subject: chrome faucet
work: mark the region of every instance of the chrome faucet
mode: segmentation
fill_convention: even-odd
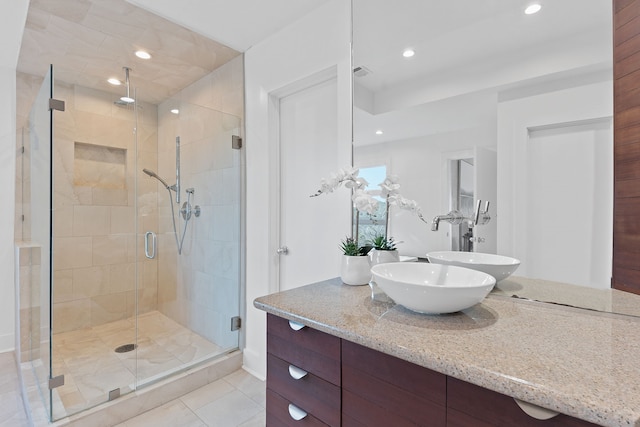
[[[438,231],[440,221],[447,221],[453,225],[457,225],[462,223],[467,222],[469,228],[473,228],[474,226],[487,224],[491,218],[488,212],[490,202],[486,200],[484,211],[480,208],[482,201],[478,200],[473,218],[467,218],[460,212],[454,209],[445,215],[439,215],[434,218],[431,224],[431,231]]]
[[[457,225],[463,222],[468,219],[464,217],[462,213],[456,210],[451,210],[448,214],[444,215],[439,215],[434,218],[431,225],[431,231],[438,231],[440,221],[447,221],[453,225]]]

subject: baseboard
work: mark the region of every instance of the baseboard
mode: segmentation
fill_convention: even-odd
[[[266,357],[246,347],[245,347],[243,351],[243,363],[242,368],[256,377],[262,380],[266,380]]]
[[[12,334],[0,335],[0,353],[8,352],[11,351],[15,351],[15,333],[10,333]]]

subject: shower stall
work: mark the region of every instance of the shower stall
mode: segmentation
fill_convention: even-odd
[[[44,403],[51,422],[75,414],[233,352],[241,346],[237,325],[241,307],[241,238],[243,153],[235,143],[242,131],[241,98],[227,109],[201,102],[210,94],[185,90],[158,104],[146,103],[132,81],[130,92],[133,102],[122,102],[114,94],[54,80],[53,66],[44,80],[18,141],[22,144],[18,178],[20,242],[17,246],[20,281],[19,360],[33,372],[37,383],[33,390]],[[203,91],[216,91],[225,79],[214,75]]]

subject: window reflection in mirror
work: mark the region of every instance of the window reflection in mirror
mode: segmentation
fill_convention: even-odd
[[[374,194],[374,198],[379,201],[377,211],[373,214],[358,211],[354,206],[353,211],[354,218],[353,220],[354,230],[353,235],[357,236],[357,240],[360,246],[366,246],[375,236],[386,235],[387,231],[387,204],[386,199]],[[383,182],[387,174],[387,169],[386,165],[375,165],[377,166],[361,167],[359,170],[359,176],[365,179],[369,184],[367,189],[375,193],[380,190],[379,184]]]

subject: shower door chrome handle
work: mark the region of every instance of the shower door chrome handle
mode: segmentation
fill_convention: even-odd
[[[145,233],[145,240],[144,238],[145,246],[145,256],[149,259],[154,259],[156,255],[157,239],[156,235],[153,231],[149,231]],[[151,236],[151,251],[150,253],[149,236]]]

